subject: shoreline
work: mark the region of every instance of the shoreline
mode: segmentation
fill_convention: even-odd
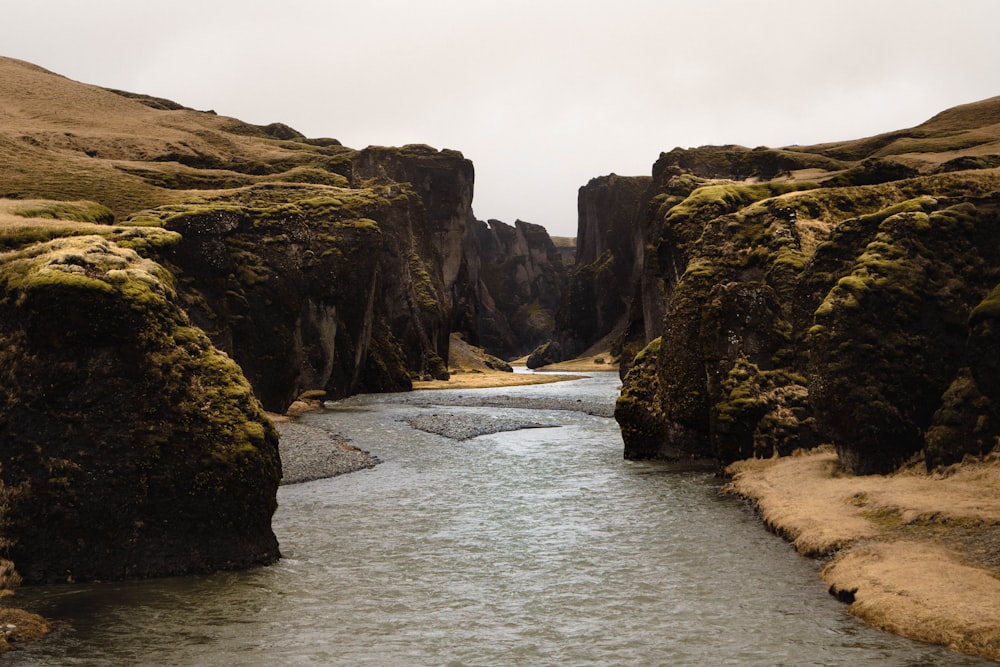
[[[349,438],[330,432],[310,419],[310,415],[323,409],[322,401],[310,399],[296,401],[284,415],[269,413],[269,417],[279,432],[279,453],[282,464],[281,486],[318,480],[373,468],[382,462],[376,455],[352,445]],[[493,371],[467,371],[452,374],[452,381],[414,381],[414,391],[408,394],[441,389],[472,389],[530,385],[577,380],[585,376],[560,374]],[[476,434],[513,429],[515,425],[498,420],[485,430],[481,427],[473,429],[466,424],[459,428],[452,424],[422,425],[424,430],[442,429],[447,433]],[[518,423],[517,428],[526,426]]]
[[[932,474],[915,465],[890,475],[852,476],[842,471],[831,446],[787,457],[739,461],[725,469],[731,479],[723,491],[750,500],[769,529],[790,541],[802,555],[829,560],[818,573],[833,595],[849,605],[849,611],[871,626],[916,640],[944,645],[963,653],[1000,661],[1000,494],[1000,454],[968,462]]]
[[[543,372],[468,371],[453,372],[448,380],[413,381],[413,391],[419,391],[449,389],[476,389],[534,385],[576,380],[580,379],[582,375],[572,375]]]

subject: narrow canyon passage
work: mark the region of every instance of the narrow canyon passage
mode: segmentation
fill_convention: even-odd
[[[616,373],[601,373],[580,381],[492,390],[462,390],[354,397],[306,418],[377,454],[384,462],[372,470],[281,488],[274,525],[285,558],[273,567],[201,577],[80,586],[24,589],[18,596],[31,608],[59,622],[53,637],[3,658],[15,664],[342,665],[605,665],[612,664],[867,665],[972,665],[989,663],[866,628],[826,592],[813,564],[768,532],[738,500],[718,495],[719,481],[709,472],[672,472],[659,465],[623,461],[621,440],[615,420],[552,407],[611,405],[619,382]],[[458,440],[412,428],[435,418],[455,424],[501,418],[546,426]],[[526,404],[532,408],[475,407],[485,402]]]

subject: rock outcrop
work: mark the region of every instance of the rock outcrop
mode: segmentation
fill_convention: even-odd
[[[26,582],[103,579],[179,574],[271,563],[280,556],[270,525],[280,473],[277,435],[236,364],[194,327],[178,303],[170,273],[133,251],[98,235],[58,239],[5,254],[0,261],[0,451],[3,504],[3,549]]]
[[[653,289],[642,291],[649,201],[652,197],[652,179],[648,177],[625,177],[613,174],[593,179],[578,191],[578,233],[576,243],[576,258],[567,292],[558,312],[551,345],[538,353],[551,363],[580,356],[596,345],[609,348],[616,357],[620,354],[630,328],[634,326],[642,327],[642,294],[651,294]],[[638,294],[640,302],[633,303]]]
[[[454,286],[453,330],[461,333],[468,342],[502,358],[513,359],[523,356],[553,335],[555,316],[567,287],[568,275],[562,256],[543,227],[519,220],[512,226],[497,220],[486,222],[472,220],[468,225],[459,275]]]
[[[173,205],[146,212],[133,220],[179,232],[182,238],[163,258],[178,276],[184,302],[194,321],[240,364],[267,409],[282,413],[304,390],[325,390],[331,398],[360,392],[409,390],[412,375],[445,379],[452,306],[449,288],[456,278],[466,217],[471,211],[472,165],[459,154],[418,147],[368,149],[360,154],[351,177],[368,185],[350,188],[304,184],[259,185],[219,194],[194,205]],[[389,174],[416,179],[424,190],[419,194],[409,182],[393,182]],[[390,169],[378,170],[383,158]]]
[[[957,171],[964,152],[974,143],[977,155],[1000,145],[999,98],[944,113],[917,128],[861,141],[775,150],[713,147],[665,152],[654,167],[647,240],[640,253],[641,298],[662,303],[663,324],[634,338],[649,344],[626,376],[617,412],[630,458],[688,459],[710,457],[722,462],[753,456],[768,456],[824,442],[835,442],[842,465],[854,473],[888,472],[918,454],[931,466],[947,465],[967,454],[984,454],[997,446],[995,292],[1000,266],[1000,216],[997,204],[1000,174],[987,159],[974,161],[973,170]],[[645,307],[643,321],[649,325],[657,310]],[[643,224],[635,224],[633,236],[643,234]]]
[[[187,108],[168,100],[79,84],[21,61],[0,58],[0,143],[4,148],[0,216],[0,457],[5,531],[0,556],[11,557],[27,581],[115,579],[249,566],[279,557],[270,522],[280,470],[275,432],[260,407],[282,413],[303,391],[338,397],[357,392],[407,390],[415,377],[447,379],[450,329],[457,319],[482,339],[494,313],[514,335],[495,341],[497,350],[516,355],[547,334],[563,282],[558,254],[542,228],[519,222],[513,229],[498,223],[486,234],[472,216],[474,166],[458,152],[419,145],[354,150],[331,138],[310,139],[280,123],[261,126]]]

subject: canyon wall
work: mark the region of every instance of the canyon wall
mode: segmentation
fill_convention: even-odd
[[[99,235],[61,238],[5,253],[0,261],[0,485],[3,551],[27,582],[102,580],[200,572],[271,563],[280,556],[271,524],[281,472],[277,434],[236,364],[194,327],[178,303],[169,272],[136,252],[152,240],[141,233],[118,235],[117,241]],[[176,235],[159,234],[160,242],[176,242]]]
[[[569,273],[562,256],[543,227],[518,220],[512,226],[497,220],[487,222],[472,220],[468,224],[459,276],[454,287],[453,331],[461,333],[466,341],[504,359],[515,359],[523,356],[553,335],[556,314],[567,287]]]
[[[649,202],[652,197],[652,179],[648,177],[624,177],[613,174],[593,179],[578,191],[578,228],[575,258],[566,293],[558,310],[553,334],[548,342],[533,352],[528,366],[535,367],[609,349],[618,357],[626,343],[637,337],[644,338],[644,333],[636,336],[635,331],[644,327],[643,294],[653,294],[653,285],[647,290],[640,289],[645,277],[645,251]],[[648,305],[656,307],[656,299],[648,298]]]
[[[355,393],[409,390],[415,378],[446,379],[452,328],[497,355],[517,357],[548,336],[567,279],[562,260],[542,226],[475,221],[472,211],[474,168],[459,152],[420,145],[351,149],[330,138],[310,139],[280,123],[258,126],[149,96],[80,84],[20,61],[0,57],[0,143],[4,148],[0,220],[0,496],[1,556],[13,559],[26,581],[116,579],[240,567],[276,560],[279,548],[269,527],[280,473],[276,433],[261,408],[281,413],[305,391],[336,398]]]
[[[741,458],[779,454],[825,442],[835,443],[844,468],[859,474],[889,472],[917,455],[931,467],[957,462],[966,454],[987,454],[998,443],[997,395],[989,369],[995,368],[996,288],[1000,274],[999,174],[990,160],[962,161],[970,135],[976,135],[980,152],[997,146],[993,121],[1000,101],[996,99],[943,113],[918,128],[855,142],[779,150],[712,147],[664,153],[653,169],[652,214],[642,271],[654,270],[661,282],[652,290],[664,313],[657,337],[638,355],[621,359],[628,372],[616,412],[624,436],[626,457],[728,462]]]

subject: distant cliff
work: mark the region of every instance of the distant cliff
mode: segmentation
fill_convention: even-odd
[[[614,174],[593,179],[578,191],[578,230],[575,259],[567,291],[558,311],[551,342],[533,355],[530,365],[541,365],[581,356],[593,346],[609,349],[617,357],[630,338],[632,326],[642,326],[641,306],[645,253],[649,202],[652,197],[652,179],[648,177],[621,177]]]
[[[662,303],[663,323],[644,335],[649,347],[633,359],[622,358],[628,372],[617,410],[629,458],[712,459],[724,462],[751,456],[767,456],[822,442],[835,442],[844,467],[856,473],[887,472],[919,453],[931,467],[990,451],[999,442],[998,395],[991,373],[996,367],[996,286],[1000,280],[1000,175],[991,156],[1000,152],[1000,98],[947,111],[917,128],[854,142],[773,150],[727,146],[665,152],[653,169],[650,233],[639,262],[647,274],[640,299]],[[658,309],[645,308],[646,324]],[[648,279],[651,266],[659,283]]]
[[[563,257],[543,227],[518,220],[513,226],[496,220],[485,222],[473,220],[468,224],[459,276],[454,287],[453,331],[462,333],[466,341],[502,358],[513,359],[523,356],[553,335],[555,316],[567,287],[568,270],[563,263]]]

